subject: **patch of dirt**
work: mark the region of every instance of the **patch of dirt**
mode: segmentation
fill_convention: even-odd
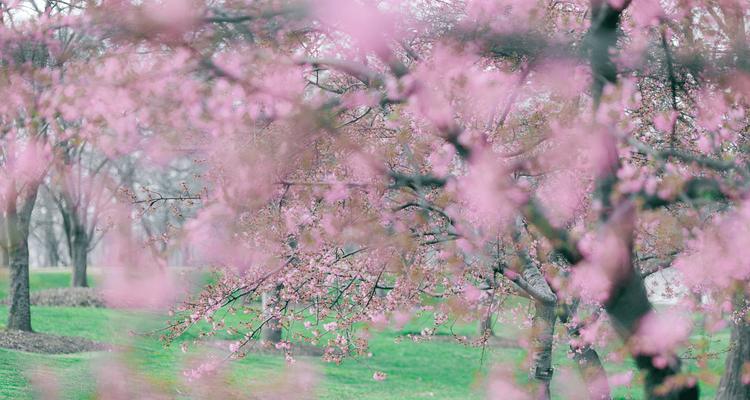
[[[47,354],[66,354],[93,351],[99,351],[107,349],[107,345],[92,340],[80,337],[60,336],[38,333],[27,332],[11,330],[0,330],[0,348],[29,352]]]
[[[518,340],[503,337],[493,336],[488,339],[488,342],[492,345],[503,348],[521,348],[521,346],[518,342]]]
[[[251,340],[240,349],[241,352],[259,354],[273,354],[282,355],[286,354],[285,348],[277,348],[273,343],[256,340]],[[293,343],[291,349],[292,356],[308,356],[321,357],[324,353],[324,348],[304,343]],[[229,346],[236,342],[229,340],[212,340],[203,342],[210,347],[215,348],[229,352]]]
[[[82,287],[71,287],[69,288],[61,288],[47,289],[31,292],[30,297],[31,305],[38,306],[75,307],[91,307],[102,308],[106,307],[103,297],[101,293],[92,288]],[[4,298],[2,304],[9,304],[10,298]]]
[[[482,338],[478,337],[470,337],[459,335],[455,335],[448,333],[440,332],[433,335],[423,336],[418,332],[414,331],[404,331],[401,337],[403,341],[412,340],[420,342],[430,341],[437,342],[447,342],[460,343],[472,345],[482,345]],[[500,348],[519,348],[521,347],[517,340],[505,337],[497,336],[494,335],[487,338],[486,343],[487,345]]]

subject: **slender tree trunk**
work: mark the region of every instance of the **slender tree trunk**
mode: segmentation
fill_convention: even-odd
[[[59,255],[57,238],[55,237],[54,230],[54,221],[51,217],[46,225],[45,223],[45,245],[47,253],[47,258],[46,262],[48,267],[55,267],[59,265],[60,258]]]
[[[747,320],[745,298],[735,300],[735,310],[741,313],[740,321],[733,321],[731,327],[731,337],[730,342],[732,347],[726,358],[724,374],[721,379],[716,398],[718,400],[750,399],[750,384],[742,377],[747,375],[750,370],[750,325]]]
[[[493,314],[494,296],[490,296],[486,301],[488,309],[488,311],[482,315],[479,324],[479,328],[478,335],[481,337],[486,335],[488,338],[494,336],[493,321]],[[495,283],[490,279],[485,279],[485,283],[491,287]]]
[[[85,207],[77,207],[75,202],[67,194],[63,194],[61,199],[58,203],[58,207],[60,211],[63,222],[63,228],[67,244],[70,260],[73,265],[71,284],[74,287],[88,287],[87,272],[87,260],[89,247],[91,239],[86,229],[85,216]]]
[[[570,348],[582,379],[587,388],[590,400],[607,400],[611,399],[611,393],[606,372],[596,350],[589,344],[580,344],[580,331],[581,325],[577,324],[568,328],[568,334],[570,338]],[[579,302],[577,299],[571,306],[565,305],[560,316],[561,322],[565,324],[570,322],[573,316],[576,315],[579,306]]]
[[[5,210],[0,210],[0,266],[5,267],[9,267],[9,244],[7,234],[7,221],[5,213]]]
[[[9,241],[10,291],[11,302],[8,319],[7,328],[13,330],[32,331],[31,320],[29,286],[29,258],[28,237],[31,214],[36,200],[37,188],[32,188],[24,199],[17,197],[16,201],[11,201],[7,211],[7,230]]]
[[[535,313],[532,320],[532,336],[533,334],[531,353],[532,367],[530,372],[531,378],[537,382],[537,394],[535,398],[539,400],[547,400],[551,398],[550,385],[554,370],[552,366],[552,349],[555,325],[557,318],[556,308],[557,299],[548,283],[537,267],[529,263],[523,271],[523,277],[540,295],[535,302]]]
[[[479,327],[479,335],[482,336],[486,335],[491,338],[494,334],[493,327],[493,313],[487,313],[480,322]]]
[[[555,322],[557,318],[555,305],[537,301],[535,304],[535,313],[533,320],[532,328],[534,335],[532,353],[532,357],[533,365],[531,373],[532,377],[539,383],[536,399],[543,400],[551,399],[550,384],[553,375],[552,358],[552,350]]]
[[[57,267],[60,263],[59,259],[59,255],[56,249],[50,247],[48,242],[47,249],[47,263],[46,261],[47,266],[52,267]]]
[[[8,267],[9,265],[9,255],[8,250],[6,246],[0,246],[0,266],[4,267]]]
[[[274,343],[280,342],[282,337],[282,332],[278,318],[271,318],[266,322],[261,331],[262,339],[267,342]],[[277,303],[280,287],[276,287],[275,289],[262,294],[262,304],[263,312],[270,315],[272,312],[271,307]]]
[[[76,226],[74,229],[73,239],[71,242],[71,259],[73,266],[72,287],[88,287],[87,276],[87,259],[89,242],[84,228],[80,226]]]

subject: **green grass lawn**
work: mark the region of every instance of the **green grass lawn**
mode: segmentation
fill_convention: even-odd
[[[527,374],[521,366],[525,357],[524,350],[499,348],[481,349],[443,340],[417,343],[407,340],[397,340],[406,332],[418,330],[430,324],[431,316],[425,316],[398,330],[374,331],[370,341],[372,357],[346,359],[341,365],[326,363],[316,357],[300,357],[300,361],[312,364],[320,376],[316,394],[323,399],[456,399],[484,398],[483,379],[492,366],[503,363],[515,368],[517,377],[523,381]],[[191,355],[180,350],[180,341],[165,348],[155,337],[127,334],[131,331],[145,332],[163,325],[163,317],[108,309],[33,307],[33,328],[38,332],[85,337],[105,342],[129,346],[132,351],[127,353],[127,364],[142,374],[152,384],[179,399],[178,393],[185,393],[182,371]],[[0,349],[0,398],[19,399],[34,398],[28,380],[42,367],[58,376],[63,398],[78,399],[92,398],[97,386],[94,377],[110,354],[102,352],[67,355],[40,355]],[[227,363],[226,385],[237,387],[249,394],[287,368],[283,357],[269,354],[253,354],[243,359]],[[564,389],[582,385],[564,346],[559,346],[555,351],[557,373],[552,384],[557,398],[565,398]],[[32,274],[32,289],[67,286],[70,280],[66,272]],[[641,398],[641,388],[636,384],[633,388],[619,387],[614,394],[615,398]],[[623,372],[632,367],[629,361],[619,364],[607,363],[609,373]],[[475,331],[474,325],[461,325],[454,328],[455,333],[472,335]],[[376,370],[388,374],[386,381],[376,381],[371,378]],[[720,369],[724,359],[709,360],[711,369]],[[500,335],[510,335],[511,327],[497,326]],[[703,394],[711,397],[714,387],[703,384]],[[0,308],[0,325],[7,317],[7,308]],[[196,336],[193,330],[181,340],[190,340]],[[0,274],[0,286],[4,291],[7,284]],[[727,337],[723,333],[717,339],[725,344]],[[687,362],[687,369],[696,369],[695,363]]]
[[[44,272],[39,272],[31,273],[30,278],[30,286],[32,291],[37,290],[53,288],[66,287],[71,284],[71,273],[65,269],[60,268],[59,271],[52,269],[44,269]],[[0,298],[6,298],[8,291],[8,286],[7,282],[8,278],[8,269],[6,268],[0,267]],[[96,279],[95,277],[89,276],[89,283],[94,284]]]

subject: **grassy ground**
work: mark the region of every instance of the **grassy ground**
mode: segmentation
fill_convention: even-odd
[[[32,291],[44,289],[64,287],[68,287],[71,282],[71,273],[62,268],[56,269],[43,269],[44,272],[35,272],[30,275],[30,285]],[[0,267],[0,298],[4,298],[7,296],[8,288],[7,280],[8,280],[8,269]],[[88,276],[91,284],[95,283],[96,277]]]
[[[486,350],[466,346],[450,341],[415,343],[407,340],[399,341],[404,332],[417,330],[429,324],[429,316],[422,321],[416,321],[400,330],[377,331],[371,338],[372,357],[345,360],[341,365],[325,363],[314,357],[302,357],[301,361],[310,362],[321,376],[316,394],[323,399],[429,399],[482,398],[485,393],[482,382],[491,366],[503,363],[514,367],[520,379],[525,379],[525,372],[521,366],[526,354],[523,350],[496,348]],[[184,380],[181,373],[189,356],[180,352],[180,341],[165,349],[155,338],[123,335],[127,331],[146,331],[162,325],[162,317],[102,309],[34,307],[32,311],[34,330],[46,333],[81,336],[109,343],[115,342],[132,347],[127,363],[148,377],[148,382],[175,396],[183,391]],[[72,399],[91,398],[96,389],[94,376],[109,355],[105,353],[82,353],[70,355],[39,355],[0,349],[0,398],[24,399],[33,397],[28,380],[39,374],[40,366],[57,374],[63,397]],[[249,393],[286,368],[282,356],[255,354],[228,365],[227,385],[234,385]],[[570,398],[564,392],[582,385],[564,348],[555,350],[557,372],[553,384],[557,398]],[[70,278],[66,272],[45,272],[32,275],[32,290],[67,286]],[[620,386],[614,393],[615,398],[640,398],[640,389],[637,385],[632,389]],[[632,366],[627,362],[621,364],[607,364],[608,371],[614,373],[626,371]],[[460,334],[474,334],[475,326],[459,326],[454,331]],[[388,378],[381,382],[371,379],[375,370],[388,373]],[[721,368],[722,359],[708,361],[713,369]],[[712,397],[713,387],[703,384],[704,395]],[[7,318],[7,308],[0,308],[0,324]],[[501,335],[509,334],[508,327],[497,326]],[[0,288],[7,286],[0,274]],[[718,340],[725,343],[727,335],[720,335]],[[694,363],[687,362],[688,369],[696,369]],[[189,340],[194,331],[184,339]]]

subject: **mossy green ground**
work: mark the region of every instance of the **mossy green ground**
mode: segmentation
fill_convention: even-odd
[[[520,380],[526,379],[522,366],[525,355],[524,350],[501,348],[476,348],[444,340],[416,343],[408,340],[399,340],[405,333],[427,327],[431,319],[428,315],[421,321],[415,321],[402,329],[374,332],[370,340],[372,356],[345,360],[341,365],[330,364],[314,357],[301,357],[303,361],[314,364],[321,377],[315,392],[320,399],[460,399],[483,398],[486,391],[482,382],[493,365],[504,364],[514,368]],[[184,383],[181,372],[189,355],[181,353],[179,340],[166,348],[155,338],[123,334],[130,331],[143,332],[163,325],[164,317],[113,310],[82,308],[33,307],[33,328],[39,332],[62,335],[81,336],[105,342],[127,343],[133,347],[127,358],[129,365],[145,375],[150,383],[179,398],[180,388]],[[103,368],[102,363],[109,355],[105,353],[83,353],[68,355],[41,355],[0,349],[0,399],[18,399],[33,398],[34,393],[29,382],[30,377],[39,376],[40,366],[57,375],[63,398],[76,399],[93,398],[96,390],[95,372]],[[269,354],[253,354],[241,360],[229,363],[230,372],[227,384],[242,388],[250,395],[254,384],[266,383],[271,375],[282,372],[286,367],[283,357]],[[560,345],[555,352],[557,373],[552,383],[556,398],[568,398],[565,390],[582,386],[564,347]],[[32,290],[67,286],[71,278],[67,272],[32,273]],[[636,383],[633,388],[619,387],[614,392],[614,398],[641,398],[640,388]],[[622,364],[606,364],[609,373],[625,372],[633,365],[626,361]],[[454,327],[454,333],[472,335],[476,329],[472,324]],[[702,383],[703,398],[712,398],[715,384]],[[727,334],[713,337],[718,343],[711,345],[717,349],[726,348]],[[717,358],[708,362],[712,370],[720,370],[724,360]],[[388,374],[386,381],[376,381],[371,378],[376,370]],[[511,335],[511,327],[497,326],[499,335]],[[0,295],[6,290],[5,275],[0,274]],[[0,309],[0,325],[7,319],[7,307]],[[195,332],[190,332],[182,340],[193,340]],[[686,368],[696,370],[695,363],[688,361]]]

